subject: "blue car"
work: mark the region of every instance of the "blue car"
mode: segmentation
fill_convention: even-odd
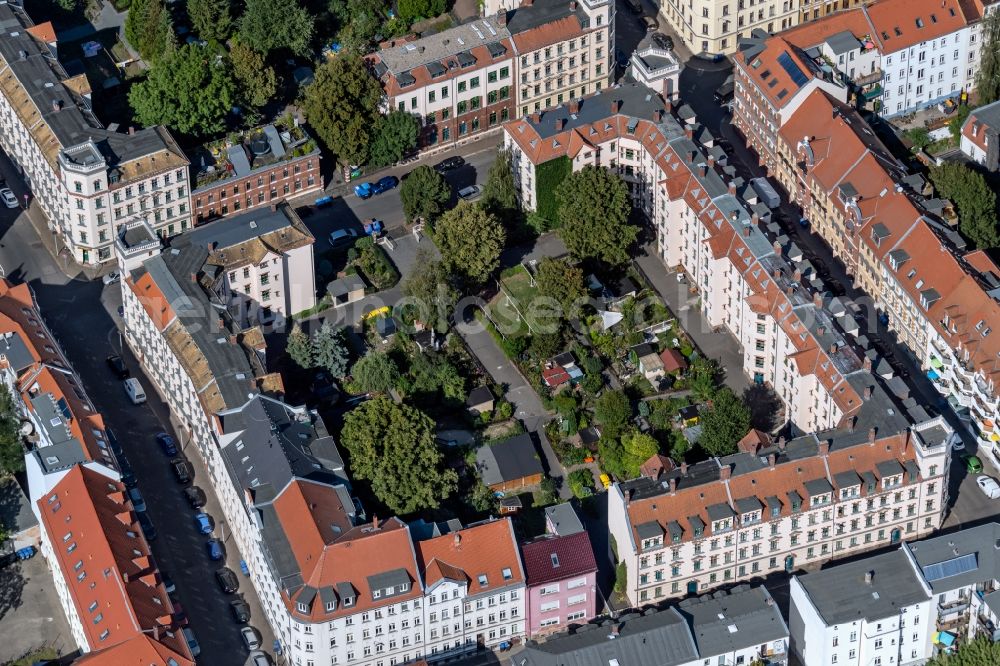
[[[217,539],[211,539],[206,542],[206,549],[211,560],[216,561],[220,560],[224,558],[224,550],[221,541]]]
[[[198,513],[195,517],[195,522],[201,534],[210,534],[213,530],[213,526],[211,518],[207,513]]]
[[[173,456],[177,456],[178,450],[174,438],[165,432],[161,432],[156,434],[156,439],[166,455]]]
[[[399,182],[398,178],[391,176],[386,176],[376,182],[373,187],[373,193],[378,194],[395,188]]]
[[[362,199],[367,199],[371,197],[374,193],[373,188],[373,184],[369,183],[363,183],[355,186],[354,191],[357,196]]]

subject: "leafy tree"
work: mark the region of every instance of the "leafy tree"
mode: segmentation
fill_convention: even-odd
[[[430,418],[415,408],[407,405],[398,405],[388,398],[380,396],[363,403],[345,415],[341,438],[350,455],[351,471],[356,478],[370,480],[375,496],[395,513],[406,515],[417,511],[435,508],[457,488],[457,475],[454,470],[444,468],[443,457],[434,440],[435,424]]]
[[[996,194],[990,188],[982,174],[963,164],[949,162],[932,169],[930,174],[933,184],[941,195],[953,201],[959,214],[959,225],[961,232],[979,248],[986,249],[1000,246],[1000,234],[997,229]]]
[[[961,104],[954,116],[949,120],[948,125],[952,140],[955,146],[960,145],[962,127],[972,111],[968,105]]]
[[[552,357],[559,353],[563,350],[563,336],[558,332],[551,333],[537,333],[530,336],[529,351],[532,357],[541,361]]]
[[[78,0],[58,0],[57,3],[59,7],[68,12],[74,12],[76,9],[78,4]]]
[[[438,219],[434,226],[434,239],[440,250],[445,267],[451,272],[460,276],[470,285],[482,285],[499,266],[499,261],[506,237],[505,230],[498,220],[478,206],[462,203],[457,207],[447,212]]]
[[[24,471],[24,457],[25,453],[20,434],[20,421],[12,395],[5,384],[0,384],[0,474],[12,474]]]
[[[303,106],[310,125],[320,139],[343,161],[353,164],[363,164],[367,161],[374,128],[378,127],[379,117],[378,106],[382,96],[380,84],[371,74],[360,57],[347,54],[342,54],[317,68],[314,80],[305,91]]]
[[[622,450],[621,463],[627,474],[626,478],[636,478],[639,474],[641,465],[652,456],[656,454],[659,450],[658,442],[650,435],[635,431],[631,431],[622,436],[621,440]]]
[[[481,513],[490,513],[496,510],[497,506],[497,499],[493,491],[481,481],[477,479],[477,481],[472,490],[470,497],[470,503],[474,510]]]
[[[246,0],[245,10],[239,22],[239,36],[245,44],[251,45],[267,54],[279,49],[286,49],[300,56],[308,55],[314,26],[312,16],[295,0]]]
[[[379,167],[388,166],[396,163],[416,148],[419,128],[419,124],[415,116],[404,111],[393,110],[380,121],[375,138],[371,145],[369,162],[372,166]]]
[[[701,414],[700,422],[703,430],[697,444],[710,456],[724,456],[736,452],[738,442],[751,429],[751,413],[749,407],[727,387],[723,387],[715,395],[712,406]]]
[[[545,257],[538,264],[535,278],[539,294],[555,299],[562,306],[564,315],[568,315],[571,311],[574,304],[580,299],[586,299],[587,293],[584,283],[583,271],[579,267],[570,265],[567,261]]]
[[[623,180],[605,168],[588,166],[581,170],[570,174],[559,187],[555,194],[559,203],[560,236],[572,254],[582,259],[597,259],[612,265],[621,265],[629,260],[628,249],[638,236],[638,228],[628,223],[630,206],[627,188]]]
[[[188,14],[197,33],[202,39],[223,42],[229,37],[232,27],[232,19],[230,13],[231,5],[230,0],[187,0],[187,7]]]
[[[926,666],[993,666],[1000,663],[1000,643],[994,643],[986,637],[981,636],[970,643],[965,644],[954,654],[941,654],[928,662]]]
[[[701,401],[707,401],[712,399],[716,392],[718,371],[716,364],[713,360],[699,356],[691,361],[688,370],[688,383],[694,397]]]
[[[505,147],[499,149],[496,158],[489,171],[480,204],[490,212],[506,223],[509,229],[520,215],[519,205],[514,177],[510,150]]]
[[[597,399],[594,409],[594,417],[601,426],[602,439],[616,440],[628,423],[632,415],[632,410],[628,399],[624,392],[615,390],[607,390]]]
[[[337,34],[337,38],[345,49],[356,52],[367,52],[375,38],[383,29],[388,7],[386,0],[330,0],[328,7],[331,14],[341,27]]]
[[[169,11],[162,0],[132,0],[124,25],[125,38],[132,47],[138,51],[141,57],[149,63],[153,63],[173,51],[176,46],[176,39]]]
[[[918,151],[922,150],[932,143],[929,131],[926,127],[918,127],[907,131],[906,134],[912,144],[912,148],[914,151]]]
[[[309,369],[315,367],[312,342],[309,337],[301,328],[298,324],[295,324],[287,339],[286,346],[286,351],[295,363],[303,369]]]
[[[399,370],[392,358],[383,352],[371,351],[356,362],[350,371],[354,381],[363,391],[375,393],[388,393],[396,384],[400,378]]]
[[[399,0],[397,7],[400,19],[406,23],[410,24],[419,19],[426,18],[431,18],[443,13],[446,8],[446,2],[443,0]]]
[[[422,269],[410,273],[401,285],[403,295],[414,301],[419,317],[429,324],[433,323],[435,329],[442,333],[447,330],[449,319],[460,295],[452,283],[452,277],[445,267],[442,261],[436,259],[428,249],[421,248],[414,263]]]
[[[594,487],[594,480],[593,475],[588,467],[574,471],[569,474],[567,480],[574,497],[581,499],[592,496]]]
[[[349,355],[345,333],[343,328],[335,329],[330,321],[326,321],[314,335],[312,340],[313,356],[316,365],[325,369],[330,372],[332,376],[339,378],[345,375],[348,367]]]
[[[983,20],[982,48],[980,53],[979,68],[976,78],[976,91],[981,104],[989,104],[1000,99],[1000,14],[991,11]]]
[[[230,49],[230,59],[232,66],[233,76],[240,85],[240,97],[246,106],[256,108],[264,106],[276,94],[278,82],[274,68],[266,64],[264,56],[235,38]]]
[[[182,133],[199,136],[221,132],[225,127],[225,119],[236,97],[235,87],[225,59],[218,59],[214,48],[195,45],[185,45],[164,58],[153,67],[145,80],[133,86],[129,93],[129,100],[138,120],[146,126],[162,124]]]
[[[437,218],[441,213],[451,197],[451,188],[443,176],[431,167],[426,165],[417,167],[407,175],[400,188],[400,194],[403,210],[407,220],[411,221],[418,218],[431,221]]]

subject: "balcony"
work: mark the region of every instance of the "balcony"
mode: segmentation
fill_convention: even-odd
[[[944,604],[938,604],[939,619],[965,613],[969,609],[970,603],[970,599],[960,599]]]
[[[884,76],[884,72],[880,69],[876,69],[876,70],[866,75],[860,76],[854,79],[855,84],[863,87],[872,84],[881,82]]]

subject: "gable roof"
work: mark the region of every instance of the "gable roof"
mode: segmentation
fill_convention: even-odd
[[[492,445],[481,446],[476,453],[477,462],[483,482],[489,486],[545,473],[530,433],[523,433],[514,437]]]
[[[579,532],[565,536],[546,535],[521,546],[528,586],[532,587],[597,571],[597,566],[590,540],[586,532]]]
[[[473,525],[458,531],[416,543],[417,558],[428,590],[443,578],[467,583],[469,596],[494,592],[509,586],[516,586],[525,583],[525,576],[512,527],[509,517]]]

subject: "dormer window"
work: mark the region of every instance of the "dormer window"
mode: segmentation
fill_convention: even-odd
[[[886,489],[894,487],[902,484],[902,474],[896,474],[898,475],[888,476],[883,479],[883,488]]]
[[[761,517],[759,511],[754,511],[743,514],[741,520],[742,524],[749,524],[754,523],[759,521]]]
[[[811,506],[816,507],[824,505],[830,503],[831,499],[830,494],[822,494],[811,498]]]
[[[398,585],[398,591],[401,593],[407,591],[409,586],[408,583],[401,583],[403,584]]]
[[[297,603],[296,608],[297,606],[297,611],[301,613],[306,613],[308,612],[308,608],[306,604],[299,602],[301,603]]]
[[[385,594],[387,596],[389,596],[395,593],[395,586],[391,586],[387,588],[386,587]]]
[[[345,597],[343,601],[343,605],[346,607],[352,607],[354,604],[354,598],[352,597]]]
[[[335,609],[335,602],[331,601],[325,603],[325,611],[328,612],[333,612]]]
[[[379,599],[381,596],[382,591],[380,590],[374,590],[373,589],[372,594],[373,599]]]

